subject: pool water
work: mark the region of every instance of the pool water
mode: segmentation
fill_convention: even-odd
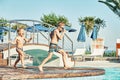
[[[34,79],[37,80],[120,80],[120,68],[102,68],[105,69],[105,74],[103,75],[97,76],[93,76],[79,77],[64,78],[56,78],[42,79]],[[38,49],[36,50],[31,50],[25,51],[26,53],[32,55],[34,57],[33,66],[38,66],[41,62],[48,54],[47,53],[49,52],[42,50]],[[51,60],[53,60],[59,57],[56,56],[54,54]]]
[[[120,80],[120,68],[104,68],[105,70],[105,74],[104,75],[96,76],[80,77],[76,77],[68,78],[58,78],[44,79],[36,79],[39,80]]]
[[[120,80],[120,68],[102,68],[105,70],[105,74],[104,75],[94,76],[78,77],[74,77],[66,78],[55,78],[41,79],[34,79],[35,80]],[[33,80],[33,79],[29,79],[29,80]]]
[[[48,53],[47,51],[39,49],[34,49],[30,50],[26,50],[25,53],[31,55],[33,58],[33,66],[39,66],[37,65],[41,64],[42,61],[47,57]],[[52,59],[49,60],[48,62],[49,62],[58,58],[57,56],[53,54]]]

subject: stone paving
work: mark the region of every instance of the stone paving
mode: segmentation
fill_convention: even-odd
[[[50,78],[60,78],[71,77],[75,77],[90,76],[101,75],[105,73],[106,72],[102,69],[92,68],[76,68],[78,67],[74,68],[66,69],[66,70],[61,67],[44,67],[43,70],[44,68],[44,73],[39,72],[38,68],[34,66],[35,67],[28,67],[25,69],[18,67],[20,68],[15,69],[11,67],[7,67],[3,66],[5,67],[0,67],[0,80],[22,80],[20,79],[24,80],[35,79]]]

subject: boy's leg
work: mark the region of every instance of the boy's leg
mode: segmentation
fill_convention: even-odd
[[[41,72],[43,72],[43,66],[48,60],[52,58],[53,53],[49,53],[48,55],[42,62],[38,67]]]
[[[66,60],[67,56],[67,54],[64,50],[60,50],[58,51],[62,56],[64,67],[65,69],[70,68],[67,64],[67,58]]]
[[[16,60],[14,64],[14,68],[17,69],[16,64],[17,66],[17,64],[20,60],[20,55],[19,55],[17,60]]]
[[[20,56],[21,63],[23,68],[25,67],[24,64],[24,52],[21,50],[17,50],[17,51]]]
[[[25,67],[24,62],[24,54],[22,55],[20,55],[21,62],[23,69]]]

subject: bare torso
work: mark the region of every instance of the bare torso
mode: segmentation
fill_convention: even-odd
[[[25,41],[23,40],[26,38],[19,36],[17,36],[16,39],[16,47],[19,48],[23,48],[23,45]]]
[[[51,43],[57,44],[59,39],[57,35],[57,31],[58,33],[60,32],[56,29],[52,32],[51,37]]]

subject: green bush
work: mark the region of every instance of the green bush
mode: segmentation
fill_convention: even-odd
[[[115,57],[116,55],[116,51],[108,51],[110,52],[105,52],[104,55],[104,57]]]

